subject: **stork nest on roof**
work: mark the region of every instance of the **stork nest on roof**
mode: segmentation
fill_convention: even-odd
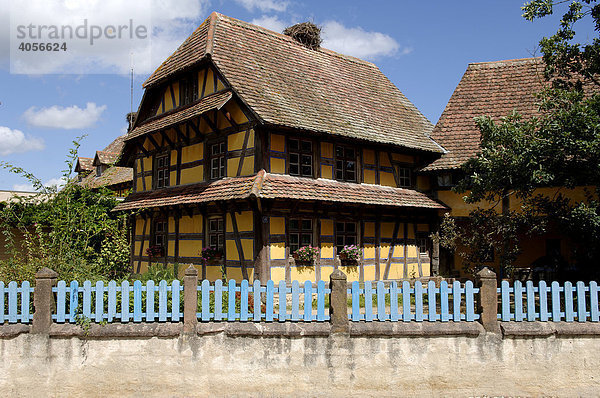
[[[304,22],[286,28],[282,33],[289,36],[306,47],[311,49],[316,50],[321,46],[322,40],[320,36],[321,30],[318,26],[310,22]]]

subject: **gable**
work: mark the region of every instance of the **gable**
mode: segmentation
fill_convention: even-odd
[[[148,89],[154,89],[180,71],[188,69],[206,59],[212,60],[224,79],[245,104],[266,124],[335,135],[374,142],[390,144],[424,151],[442,153],[442,149],[427,136],[434,127],[401,92],[371,63],[355,58],[342,55],[326,49],[310,50],[288,37],[248,23],[214,13],[153,73],[144,85]]]

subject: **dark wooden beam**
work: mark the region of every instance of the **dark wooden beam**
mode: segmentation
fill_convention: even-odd
[[[238,125],[233,119],[233,118],[229,112],[225,111],[225,109],[221,107],[220,111],[222,114],[230,124],[234,127],[238,127]]]
[[[150,153],[144,148],[143,144],[144,143],[139,141],[141,140],[136,140],[135,143],[136,147],[147,157],[150,156]]]
[[[175,145],[168,136],[164,130],[161,130],[160,133],[164,141],[166,141],[169,147],[173,149],[175,148]]]
[[[236,217],[234,212],[230,212],[229,215],[231,217],[236,247],[237,249],[242,271],[242,277],[247,280],[248,276],[247,268],[245,262],[244,255],[237,223]]]
[[[153,137],[152,134],[148,134],[147,137],[149,141],[150,141],[157,151],[160,150],[161,147],[159,145]]]
[[[179,139],[183,141],[186,145],[189,145],[189,141],[190,141],[188,136],[184,134],[183,133],[179,127],[179,125],[174,125],[173,127]]]
[[[206,113],[203,113],[201,116],[206,122],[212,130],[213,132],[217,132],[218,130],[218,129],[215,123],[210,119]]]

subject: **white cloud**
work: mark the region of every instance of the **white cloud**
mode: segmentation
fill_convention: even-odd
[[[22,131],[2,126],[0,126],[0,155],[4,156],[15,153],[21,153],[30,151],[43,150],[45,145],[42,139],[25,135]]]
[[[31,184],[14,184],[12,188],[13,191],[32,192],[34,191],[33,185]]]
[[[281,33],[286,27],[292,25],[286,23],[275,16],[270,16],[264,15],[259,18],[256,18],[251,21],[252,24],[258,25],[276,32]]]
[[[257,9],[263,12],[270,11],[274,11],[281,12],[285,11],[288,5],[288,1],[274,0],[234,0],[239,4],[251,12]]]
[[[46,187],[57,187],[59,190],[63,188],[67,180],[63,177],[58,178],[52,178],[42,184]],[[23,184],[15,184],[12,186],[12,190],[17,191],[31,192],[36,191],[32,184],[28,183]]]
[[[10,14],[11,24],[11,32],[7,36],[13,38],[13,55],[11,59],[11,71],[20,73],[35,74],[57,73],[61,74],[110,73],[127,74],[133,65],[136,74],[145,74],[150,73],[181,44],[184,39],[191,34],[201,20],[205,18],[210,0],[129,0],[125,2],[121,0],[90,0],[86,1],[66,0],[62,1],[31,0],[27,2],[17,1],[0,1],[0,11],[8,11],[7,3],[11,4],[10,11],[1,15]],[[79,46],[86,41],[82,39],[66,40],[68,51],[55,51],[41,59],[41,53],[15,51],[16,44],[23,40],[16,39],[17,26],[32,23],[38,26],[71,26],[73,29],[81,25],[84,19],[88,19],[88,26],[95,25],[105,28],[127,24],[131,18],[134,26],[146,26],[150,32],[149,40],[104,39],[96,41],[93,46]],[[14,57],[19,54],[21,61]],[[75,55],[75,47],[80,55]]]
[[[80,108],[75,105],[68,107],[54,106],[47,108],[36,109],[36,107],[31,107],[24,112],[23,116],[27,123],[33,126],[40,127],[63,129],[81,129],[93,126],[98,120],[107,107],[106,105],[98,106],[94,102],[89,102],[84,109]]]
[[[349,28],[336,21],[328,21],[323,24],[322,29],[323,47],[345,54],[364,59],[371,59],[382,56],[391,56],[396,54],[399,50],[402,55],[410,53],[413,48],[402,48],[396,40],[390,36],[386,34],[378,32],[369,32],[359,27],[355,27]]]

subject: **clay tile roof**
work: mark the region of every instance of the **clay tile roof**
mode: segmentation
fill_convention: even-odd
[[[254,176],[229,178],[209,183],[161,190],[150,192],[142,192],[131,195],[114,209],[115,211],[198,203],[234,199],[244,199],[252,196],[267,199],[290,199],[342,203],[355,203],[367,205],[437,209],[447,209],[443,205],[431,199],[424,194],[413,190],[366,184],[347,183],[331,180],[304,178],[285,175],[273,175],[262,170]]]
[[[133,181],[133,168],[119,167],[113,166],[104,171],[100,177],[96,177],[96,173],[91,173],[84,178],[80,183],[80,185],[90,188],[98,188],[103,186],[108,187],[119,184]]]
[[[223,201],[235,199],[241,199],[249,197],[255,180],[257,175],[249,177],[244,177],[228,178],[204,184],[200,184],[156,190],[151,192],[144,192],[134,193],[128,196],[125,201],[116,206],[113,211],[129,210],[143,208],[152,208],[165,206],[189,204],[217,201]]]
[[[120,154],[120,153],[109,152],[105,151],[96,151],[96,159],[94,159],[94,166],[95,164],[96,166],[96,161],[95,160],[98,159],[98,163],[101,164],[108,165],[112,164],[119,158]]]
[[[259,197],[273,199],[280,198],[329,202],[348,203],[355,203],[369,205],[439,209],[447,209],[443,205],[431,199],[424,194],[415,190],[376,185],[342,182],[333,180],[296,177],[285,175],[266,174]]]
[[[232,97],[231,91],[224,91],[207,96],[190,106],[174,113],[168,113],[161,115],[157,118],[151,119],[136,127],[130,132],[126,139],[130,140],[150,132],[159,130],[175,124],[180,123],[200,115],[205,112],[223,107]]]
[[[374,64],[353,57],[342,55],[326,49],[310,50],[287,36],[235,19],[214,12],[144,83],[144,88],[159,84],[175,73],[210,57],[233,89],[264,123],[342,136],[440,153],[442,149],[427,136],[434,127],[401,92],[387,78]]]
[[[497,120],[516,111],[525,117],[538,115],[537,99],[534,95],[545,86],[544,74],[544,65],[541,58],[529,58],[494,62],[474,63],[470,64],[450,99],[431,135],[434,140],[445,148],[448,152],[428,166],[422,170],[439,170],[459,168],[461,164],[475,155],[479,151],[480,133],[474,120],[475,117],[487,115]]]
[[[78,157],[78,159],[77,164],[75,168],[75,172],[80,172],[89,171],[93,170],[93,158],[82,157]]]

